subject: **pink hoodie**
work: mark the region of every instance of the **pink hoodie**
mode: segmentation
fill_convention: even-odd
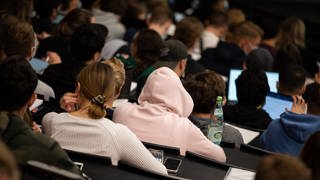
[[[226,157],[222,148],[214,144],[205,137],[202,133],[187,117],[191,114],[193,107],[193,102],[191,97],[184,88],[178,76],[170,68],[163,67],[154,71],[148,78],[138,100],[140,105],[128,103],[121,106],[116,109],[113,116],[114,121],[125,125],[138,136],[141,141],[157,144],[180,148],[180,154],[184,156],[187,150],[216,160],[226,162]]]

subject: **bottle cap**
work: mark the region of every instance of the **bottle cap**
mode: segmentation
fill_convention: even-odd
[[[222,101],[223,99],[223,97],[221,96],[217,96],[217,101]]]

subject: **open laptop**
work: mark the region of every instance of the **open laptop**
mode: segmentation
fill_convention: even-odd
[[[292,103],[292,99],[290,96],[286,96],[279,94],[271,92],[267,95],[265,105],[264,104],[263,108],[269,115],[272,119],[278,119],[282,113],[286,111],[286,107],[287,109],[291,109]]]
[[[228,85],[228,102],[233,102],[233,103],[237,101],[236,90],[235,80],[239,77],[242,71],[243,70],[237,69],[231,69],[230,71]],[[276,87],[279,76],[279,73],[271,72],[266,72],[266,73],[268,80],[269,88],[270,86],[270,91],[276,93],[277,91],[277,87]]]

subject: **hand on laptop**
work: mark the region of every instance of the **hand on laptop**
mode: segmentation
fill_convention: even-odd
[[[290,111],[297,114],[306,114],[306,110],[307,106],[304,100],[301,96],[293,96],[292,95],[293,101],[292,105],[291,110],[286,109],[288,110],[286,111]]]

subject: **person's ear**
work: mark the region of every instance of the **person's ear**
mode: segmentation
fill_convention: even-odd
[[[79,95],[80,94],[81,86],[80,82],[77,82],[76,85],[75,93]]]
[[[300,90],[299,94],[301,95],[305,93],[304,92],[306,91],[306,86],[304,85]]]
[[[247,66],[245,61],[242,66],[243,70],[247,70]]]
[[[225,106],[227,102],[227,100],[226,96],[223,96],[223,106]]]
[[[28,101],[27,106],[28,104],[28,108],[29,107],[34,103],[37,98],[37,95],[34,93],[33,93]]]
[[[35,46],[34,48],[33,46],[27,54],[26,59],[29,61],[34,57],[36,49]]]
[[[184,59],[180,61],[179,62],[179,67],[183,73],[185,71],[187,63],[187,61],[188,60]]]
[[[95,51],[93,58],[94,62],[98,62],[99,61],[101,57],[101,53],[97,51],[96,53]]]

